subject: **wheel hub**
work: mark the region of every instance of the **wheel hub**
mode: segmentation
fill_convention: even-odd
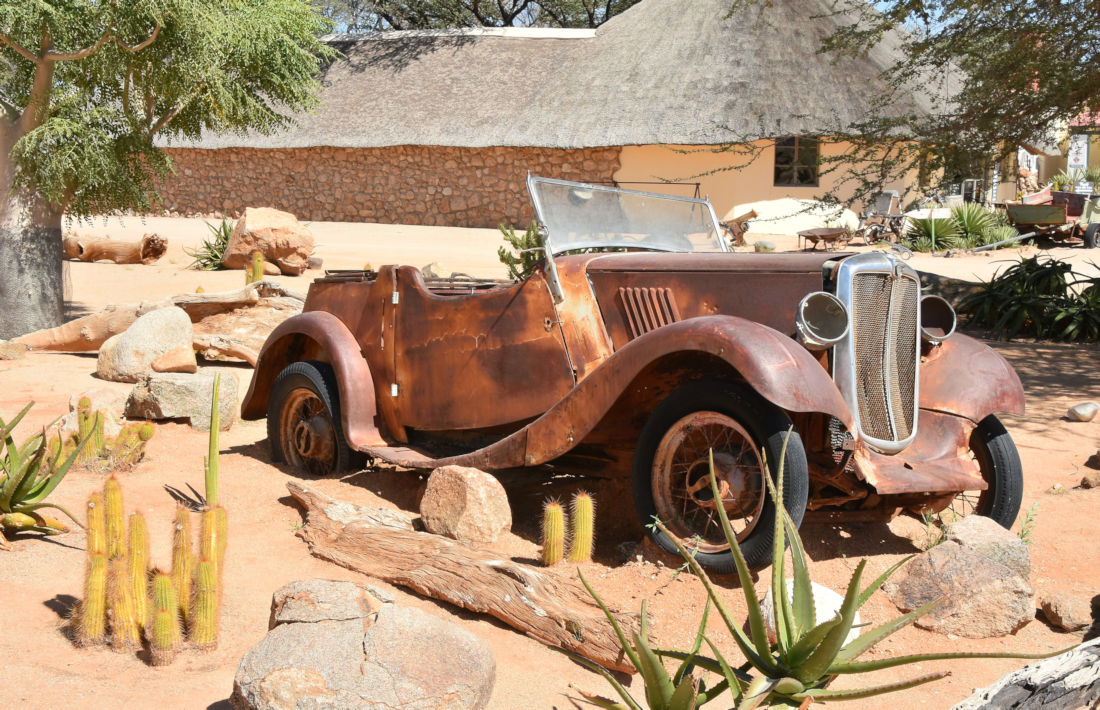
[[[300,419],[295,423],[292,438],[294,446],[300,457],[324,460],[330,459],[333,449],[333,431],[331,423],[327,416],[317,415],[304,419]]]

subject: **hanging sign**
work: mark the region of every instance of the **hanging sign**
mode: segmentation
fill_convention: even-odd
[[[1067,157],[1067,171],[1071,171],[1077,169],[1082,170],[1087,170],[1088,166],[1089,152],[1089,134],[1071,134],[1069,141],[1069,147]]]

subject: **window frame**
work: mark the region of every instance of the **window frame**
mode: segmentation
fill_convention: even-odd
[[[773,187],[820,187],[820,154],[821,142],[819,138],[810,136],[786,136],[775,140],[773,151]],[[813,178],[812,182],[780,182],[778,173],[781,168],[779,158],[781,150],[785,152],[790,151],[792,155],[790,163],[784,165],[782,169],[789,172],[796,181],[800,170],[812,170]],[[813,163],[808,163],[801,159],[804,151],[809,152],[811,144],[813,155]]]

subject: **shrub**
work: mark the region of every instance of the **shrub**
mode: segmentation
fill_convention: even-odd
[[[499,228],[508,247],[502,246],[498,248],[498,258],[508,269],[510,279],[517,280],[522,280],[531,274],[543,258],[542,242],[537,223],[533,221],[522,235],[517,235],[514,227],[499,224]]]
[[[907,235],[911,248],[917,251],[931,251],[948,249],[957,247],[960,232],[954,220],[949,218],[942,218],[927,217],[923,218],[909,218],[910,229]],[[923,240],[927,240],[929,248],[925,249],[915,246]]]
[[[235,223],[229,221],[226,217],[222,217],[220,224],[216,225],[205,223],[213,238],[205,240],[196,250],[184,249],[185,253],[194,259],[188,268],[194,268],[200,270],[220,270],[225,268],[222,263],[231,236],[234,230]]]

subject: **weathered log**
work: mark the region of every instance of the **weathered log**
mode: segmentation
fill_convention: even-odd
[[[202,351],[207,358],[212,354],[217,354],[240,359],[255,367],[258,361],[259,353],[238,340],[222,335],[215,334],[211,335],[205,335],[195,334],[193,338],[193,346],[195,350]]]
[[[153,264],[165,254],[168,240],[156,234],[147,234],[138,242],[126,242],[85,237],[68,237],[63,240],[63,248],[66,258],[77,259],[88,262],[106,260],[121,264]]]
[[[111,305],[96,313],[76,319],[55,328],[36,331],[11,340],[39,350],[80,352],[97,350],[109,337],[124,331],[141,315],[156,309],[175,305],[187,312],[193,323],[202,324],[206,319],[242,308],[270,305],[274,311],[283,311],[275,318],[258,318],[266,332],[256,328],[251,339],[230,334],[225,337],[241,342],[251,350],[258,349],[254,342],[258,337],[260,344],[277,322],[301,310],[305,297],[272,281],[261,281],[233,291],[205,294],[191,293],[178,295],[168,299],[125,305]],[[207,338],[216,334],[200,327],[195,330]]]
[[[1100,703],[1100,639],[1094,639],[1068,652],[1030,664],[1007,675],[991,686],[977,690],[967,699],[954,706],[952,710],[1004,710],[1010,708],[1043,708],[1047,710],[1075,710],[1079,708],[1096,708]]]
[[[306,541],[314,555],[431,598],[446,601],[474,612],[487,614],[548,645],[562,647],[615,671],[634,672],[605,616],[580,584],[551,570],[533,568],[437,535],[414,531],[409,520],[391,511],[368,509],[335,500],[293,480],[287,484],[290,494],[306,508],[306,525],[296,534]],[[628,631],[639,627],[637,614],[616,614],[618,622]]]

